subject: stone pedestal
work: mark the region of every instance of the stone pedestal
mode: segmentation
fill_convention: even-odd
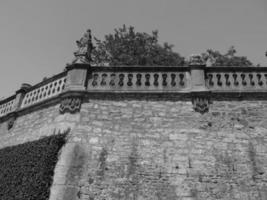
[[[90,67],[90,65],[80,64],[75,64],[66,67],[67,73],[67,79],[66,84],[65,91],[81,91],[86,90],[86,84],[87,72]]]

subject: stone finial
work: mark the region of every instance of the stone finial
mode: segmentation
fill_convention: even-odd
[[[84,34],[82,38],[81,39],[76,41],[76,44],[78,48],[78,50],[74,52],[74,56],[75,56],[71,63],[66,65],[76,64],[74,63],[90,64],[91,59],[91,55],[93,47],[92,42],[91,30],[89,28]]]
[[[205,65],[205,62],[200,54],[192,54],[189,58],[189,65]]]
[[[23,83],[22,82],[21,87],[20,89],[24,90],[28,90],[31,86],[32,87],[30,84],[26,83]]]

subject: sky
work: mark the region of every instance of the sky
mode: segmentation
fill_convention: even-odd
[[[114,28],[119,28],[124,24],[134,26],[137,31],[150,33],[154,30],[159,30],[159,41],[174,44],[174,50],[187,58],[191,54],[201,53],[211,48],[225,53],[230,46],[235,45],[238,55],[245,56],[254,63],[267,67],[267,59],[264,55],[267,48],[267,0],[0,0],[0,98],[13,95],[20,87],[22,83],[28,83],[33,85],[39,82],[45,77],[50,77],[62,71],[67,63],[73,59],[73,52],[77,49],[75,41],[79,39],[89,27],[92,31],[93,36],[103,40],[105,34],[113,33]]]

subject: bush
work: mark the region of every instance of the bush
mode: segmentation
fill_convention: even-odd
[[[5,148],[0,150],[0,200],[47,200],[49,197],[50,188],[52,184],[55,166],[58,159],[58,153],[61,148],[65,143],[66,133],[43,138],[37,141],[29,142],[15,146]]]

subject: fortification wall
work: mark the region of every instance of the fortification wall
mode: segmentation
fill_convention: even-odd
[[[12,96],[0,102],[0,148],[39,139],[40,137],[58,133],[70,129],[66,146],[62,148],[56,168],[50,196],[50,200],[95,200],[122,199],[145,200],[149,199],[188,200],[212,200],[216,199],[233,200],[267,199],[267,68],[240,68],[228,67],[210,68],[194,63],[188,67],[92,67],[85,65],[68,66],[66,71],[42,82],[34,86],[25,85]]]
[[[148,199],[266,199],[267,141],[267,101],[248,102],[232,101],[221,101],[214,102],[209,113],[204,115],[197,113],[192,110],[191,102],[156,101],[134,100],[117,101],[107,100],[92,100],[83,105],[81,110],[80,123],[72,129],[75,134],[75,140],[86,144],[89,155],[84,180],[81,184],[81,197],[87,199]]]
[[[41,137],[48,136],[54,134],[58,134],[59,132],[63,132],[69,128],[71,128],[75,125],[70,118],[75,116],[68,114],[69,116],[64,117],[64,121],[60,120],[61,117],[58,110],[59,104],[56,105],[51,105],[50,107],[39,109],[33,112],[28,113],[24,115],[19,116],[15,121],[12,129],[8,130],[8,120],[4,121],[0,124],[0,148],[2,148],[19,144],[26,142],[40,139]]]
[[[56,169],[57,174],[54,183],[54,194],[58,192],[59,188],[64,188],[64,199],[203,199],[266,199],[267,163],[267,101],[214,101],[210,108],[210,112],[202,115],[194,111],[190,101],[177,101],[165,99],[160,100],[128,99],[115,100],[107,99],[90,99],[82,104],[80,112],[75,114],[66,113],[62,115],[58,113],[59,104],[18,117],[12,129],[8,131],[5,123],[1,123],[1,148],[38,139],[43,136],[50,135],[71,128],[68,143],[65,148],[69,151],[66,157],[68,164],[61,160]]]

